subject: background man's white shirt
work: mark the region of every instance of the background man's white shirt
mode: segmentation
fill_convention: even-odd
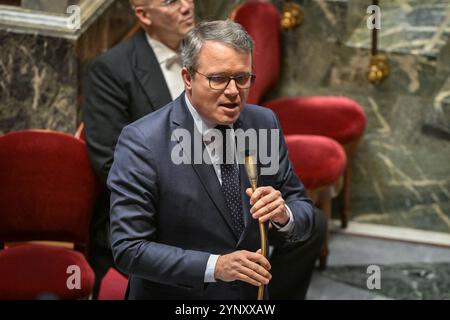
[[[170,93],[173,100],[179,96],[184,90],[184,84],[181,76],[182,64],[181,57],[180,53],[173,50],[168,47],[159,41],[152,38],[147,34],[146,35],[147,41],[152,48],[155,54],[157,60],[159,64],[168,87]]]

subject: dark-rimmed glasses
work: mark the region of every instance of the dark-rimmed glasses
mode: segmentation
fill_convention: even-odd
[[[251,87],[255,80],[256,76],[253,74],[243,74],[235,76],[214,75],[208,76],[199,72],[196,69],[195,72],[203,76],[208,79],[210,88],[214,90],[222,90],[226,89],[230,82],[234,79],[236,86],[240,89],[247,89]]]

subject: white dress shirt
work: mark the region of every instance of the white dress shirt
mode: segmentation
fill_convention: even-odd
[[[202,136],[208,136],[208,132],[213,129],[216,125],[202,118],[195,108],[193,107],[186,94],[184,97],[187,106],[193,118],[195,127]],[[221,150],[221,139],[217,139],[216,141],[210,142],[205,141],[205,147],[211,160],[214,167],[215,172],[220,183],[222,184],[220,164],[221,159],[218,154],[214,154],[213,150]],[[214,274],[215,268],[219,255],[215,255],[211,254],[208,260],[206,269],[205,274],[204,282],[215,282]],[[273,221],[272,223],[279,231],[284,232],[288,232],[292,230],[294,226],[294,218],[292,212],[286,204],[285,208],[286,207],[289,217],[288,223],[282,227],[277,226]],[[230,126],[232,137],[234,136],[234,129]]]
[[[152,48],[154,52],[161,69],[171,95],[172,100],[178,97],[184,90],[184,85],[181,74],[182,66],[181,56],[180,53],[171,49],[159,41],[152,38],[147,34],[146,35],[147,41]]]

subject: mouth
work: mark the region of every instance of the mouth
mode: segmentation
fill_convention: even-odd
[[[239,104],[237,103],[223,103],[218,105],[221,107],[225,107],[224,108],[233,110],[234,109],[239,107]]]
[[[182,23],[187,24],[193,24],[194,20],[193,16],[191,16],[187,18],[182,20]]]

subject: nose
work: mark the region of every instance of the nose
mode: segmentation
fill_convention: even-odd
[[[239,94],[239,90],[236,84],[235,79],[232,79],[228,84],[228,86],[226,88],[224,93],[227,95],[236,96]]]
[[[181,5],[180,8],[183,13],[190,11],[194,6],[194,1],[192,0],[180,0]]]

